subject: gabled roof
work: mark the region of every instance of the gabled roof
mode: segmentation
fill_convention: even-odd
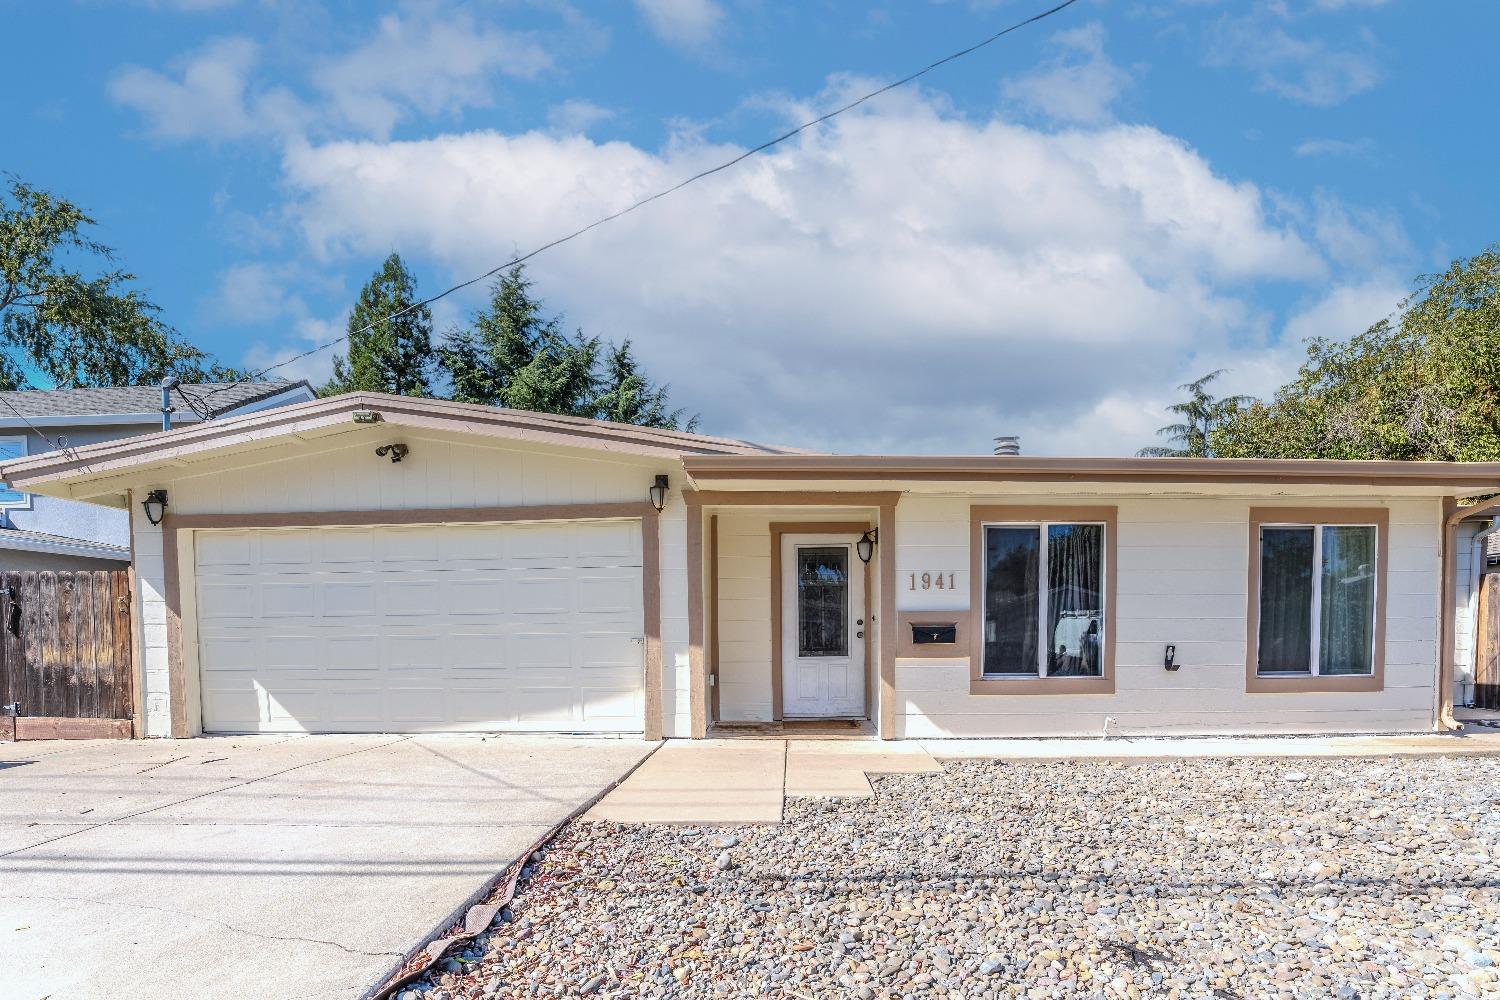
[[[143,423],[160,420],[162,388],[158,385],[135,386],[13,391],[0,392],[0,421],[25,418],[44,427],[57,418],[141,416]],[[272,380],[234,383],[191,383],[180,386],[173,394],[173,402],[178,411],[176,420],[188,422],[198,419],[194,407],[212,416],[229,412],[300,387],[312,393],[311,386],[305,381]]]
[[[78,481],[168,462],[180,463],[193,457],[284,435],[310,435],[321,429],[337,430],[355,424],[354,411],[371,411],[379,421],[397,425],[636,455],[678,458],[687,455],[755,455],[808,454],[804,452],[734,439],[551,414],[439,400],[360,392],[340,395],[177,428],[21,458],[0,465],[0,478],[17,488],[32,489],[36,484],[59,479]]]

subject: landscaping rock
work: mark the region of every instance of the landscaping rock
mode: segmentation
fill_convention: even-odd
[[[1267,997],[1379,1000],[1500,995],[1500,898],[1493,858],[1500,855],[1500,782],[1472,758],[1298,760],[1295,772],[1267,759],[1043,763],[956,762],[938,774],[876,776],[873,799],[789,799],[784,823],[723,830],[574,822],[539,854],[530,884],[511,902],[512,922],[496,922],[467,953],[478,958],[428,976],[423,1000],[577,996],[709,1000],[856,997],[862,1000]]]

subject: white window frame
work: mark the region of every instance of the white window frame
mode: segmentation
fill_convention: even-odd
[[[19,498],[15,500],[0,498],[0,510],[29,510],[32,506],[32,499],[30,494],[16,489],[7,484],[5,489],[19,494]],[[0,444],[13,443],[19,443],[20,448],[17,457],[26,457],[29,453],[29,439],[27,435],[0,435]]]
[[[1375,644],[1378,634],[1378,619],[1381,582],[1379,568],[1380,526],[1375,523],[1321,522],[1262,522],[1259,526],[1260,535],[1255,558],[1260,561],[1260,586],[1264,589],[1264,533],[1266,529],[1309,528],[1313,530],[1312,583],[1311,587],[1309,671],[1263,671],[1258,662],[1263,651],[1258,639],[1264,608],[1263,595],[1257,595],[1256,645],[1257,657],[1256,676],[1272,678],[1340,677],[1373,677],[1375,670]],[[1375,588],[1371,602],[1371,643],[1368,670],[1359,674],[1321,674],[1320,653],[1322,628],[1321,615],[1321,590],[1324,529],[1331,527],[1368,528],[1374,532],[1375,563],[1371,568]]]
[[[1038,637],[1036,674],[988,672],[981,661],[979,675],[984,680],[1013,681],[1031,681],[1048,678],[1066,681],[1083,681],[1098,680],[1106,675],[1103,657],[1105,630],[1109,628],[1108,589],[1109,525],[1106,521],[1088,520],[1051,520],[1047,521],[981,521],[980,541],[987,551],[987,532],[990,527],[1036,528],[1039,534],[1038,599],[1037,619]],[[1050,593],[1044,582],[1048,579],[1049,559],[1046,529],[1054,525],[1098,525],[1101,529],[1100,562],[1100,673],[1093,675],[1061,676],[1054,678],[1048,672],[1048,655],[1051,643],[1039,641],[1047,633],[1048,604]],[[981,584],[980,633],[980,651],[984,649],[988,619],[988,558],[982,555],[981,560],[985,577]]]

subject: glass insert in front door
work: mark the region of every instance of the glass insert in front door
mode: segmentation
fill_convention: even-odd
[[[849,546],[799,546],[796,551],[797,577],[798,653],[800,657],[847,656],[849,651]]]

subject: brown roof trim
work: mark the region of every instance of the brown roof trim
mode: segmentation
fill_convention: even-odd
[[[300,433],[349,422],[352,411],[366,409],[377,411],[392,424],[639,455],[676,458],[688,454],[775,454],[790,451],[739,440],[556,415],[439,400],[372,393],[351,393],[158,432],[17,459],[0,466],[0,476],[15,486],[80,475],[99,475],[279,435]]]
[[[1328,485],[1434,486],[1472,492],[1500,490],[1500,463],[1181,458],[1091,458],[960,456],[685,455],[686,472],[696,480],[769,480],[999,482],[1270,483]]]

